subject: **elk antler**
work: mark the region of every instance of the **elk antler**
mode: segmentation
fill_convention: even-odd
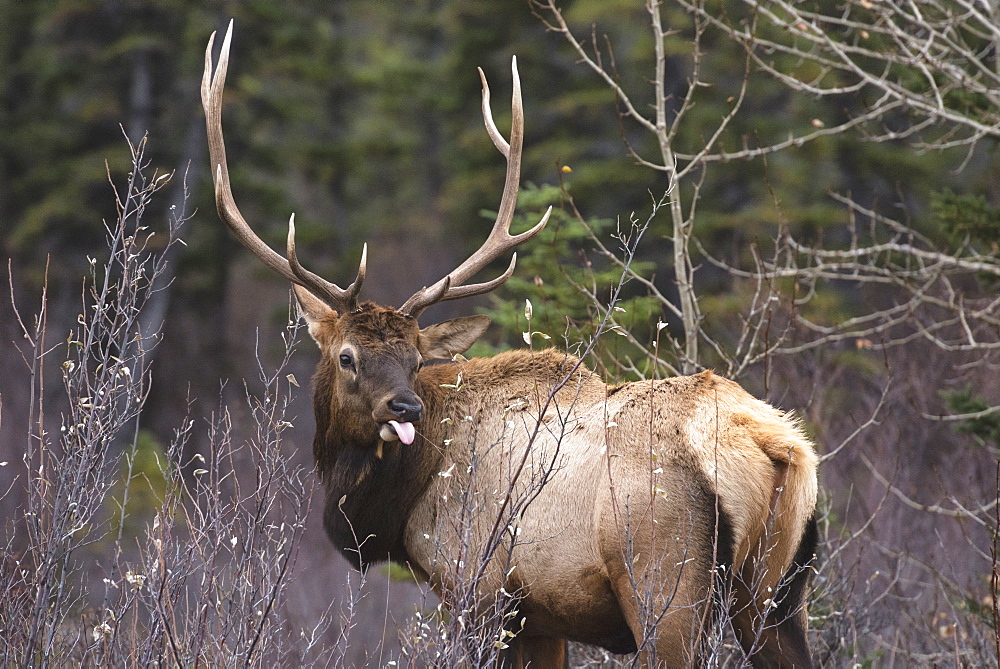
[[[364,281],[366,270],[366,246],[363,252],[356,280],[345,290],[302,267],[296,258],[294,236],[294,215],[290,218],[286,259],[273,250],[254,233],[238,209],[232,194],[221,122],[222,110],[222,98],[228,65],[233,24],[231,20],[222,45],[218,66],[213,76],[212,50],[216,33],[211,36],[206,50],[204,71],[201,89],[202,104],[206,115],[206,124],[211,162],[214,169],[214,182],[217,208],[219,215],[239,241],[267,266],[291,282],[301,285],[340,313],[353,311],[357,305],[357,296]]]
[[[512,257],[510,265],[502,275],[488,282],[464,286],[463,283],[500,256],[531,238],[545,226],[551,212],[551,206],[536,226],[518,235],[510,235],[509,230],[513,218],[519,185],[523,135],[523,114],[519,76],[515,57],[512,61],[513,89],[512,98],[512,123],[510,143],[506,142],[495,125],[490,107],[490,92],[484,73],[479,69],[482,85],[482,111],[488,133],[497,148],[507,159],[506,181],[497,217],[485,244],[457,268],[436,283],[417,292],[401,306],[398,312],[416,317],[426,308],[440,301],[456,299],[488,292],[503,284],[512,275],[516,262],[516,252]]]

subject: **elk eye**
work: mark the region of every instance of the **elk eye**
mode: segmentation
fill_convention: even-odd
[[[354,365],[353,360],[350,355],[346,354],[341,354],[339,358],[341,366],[345,368],[353,368]]]

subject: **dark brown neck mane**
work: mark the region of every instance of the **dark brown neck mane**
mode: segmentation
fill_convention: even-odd
[[[426,406],[426,417],[417,427],[417,439],[409,446],[396,442],[380,443],[378,437],[365,441],[347,441],[333,411],[333,376],[326,367],[335,363],[327,359],[321,361],[314,378],[314,407],[317,426],[326,426],[325,432],[317,429],[313,448],[316,467],[325,489],[324,526],[332,542],[356,568],[387,559],[402,563],[410,561],[402,540],[409,512],[440,470],[443,456],[440,423],[444,417],[461,417],[474,414],[487,420],[494,418],[489,407],[474,407],[471,400],[484,388],[494,388],[499,384],[510,385],[512,398],[534,387],[543,394],[538,399],[543,402],[549,388],[561,381],[577,362],[575,357],[551,349],[543,351],[509,351],[490,358],[477,358],[461,363],[448,363],[428,366],[421,370],[416,390]],[[461,371],[465,392],[452,389]],[[592,373],[581,364],[576,373],[581,378]]]

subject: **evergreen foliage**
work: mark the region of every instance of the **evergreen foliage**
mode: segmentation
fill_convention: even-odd
[[[990,413],[991,407],[983,397],[968,386],[963,389],[942,392],[943,397],[950,411],[960,415],[969,414],[981,414],[961,421],[954,428],[961,434],[971,435],[996,448],[1000,448],[1000,413]]]
[[[967,237],[972,243],[988,245],[995,253],[1000,242],[1000,208],[990,205],[981,193],[957,194],[949,189],[932,194],[932,207],[937,220],[945,233],[955,241],[962,242]]]
[[[513,346],[555,347],[577,351],[598,334],[597,328],[607,314],[595,311],[595,297],[604,304],[610,301],[610,293],[621,277],[621,268],[595,249],[595,239],[613,245],[631,225],[631,221],[594,218],[583,221],[565,190],[559,187],[528,184],[522,188],[519,199],[522,212],[511,227],[516,230],[525,229],[539,219],[549,205],[554,207],[548,225],[531,243],[519,249],[518,270],[507,283],[507,296],[493,298],[493,308],[487,312],[502,329],[501,342],[517,341]],[[651,339],[660,312],[659,305],[640,288],[627,284],[616,304],[611,323],[643,340]],[[642,362],[644,356],[622,335],[618,337],[603,337],[599,342],[592,362],[615,378],[621,374],[614,361],[627,358]],[[655,268],[651,261],[635,261],[632,268],[641,275],[651,275]],[[530,322],[526,310],[526,301],[530,302]]]

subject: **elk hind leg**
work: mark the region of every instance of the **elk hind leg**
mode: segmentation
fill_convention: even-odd
[[[709,578],[698,578],[694,569],[689,569],[678,578],[675,573],[672,578],[660,580],[655,586],[650,579],[642,579],[645,585],[634,585],[627,575],[615,580],[613,588],[639,650],[640,665],[675,668],[696,667],[700,665],[701,643],[705,630],[711,619]],[[649,591],[654,587],[661,587],[665,582],[669,584],[669,590]]]
[[[697,471],[689,471],[682,481],[675,482],[687,497],[685,505],[656,504],[656,525],[647,525],[632,534],[633,542],[622,556],[623,561],[609,565],[613,589],[639,649],[640,659],[645,666],[682,667],[699,667],[706,648],[706,635],[716,622],[718,593],[715,584],[718,564],[731,569],[733,561],[733,531],[728,515],[721,508],[710,486]]]
[[[818,541],[818,531],[815,519],[811,519],[807,524],[797,552],[774,597],[777,605],[769,611],[766,619],[762,620],[752,593],[745,583],[740,582],[734,583],[735,604],[732,623],[738,639],[754,668],[759,669],[783,668],[810,669],[813,665],[808,647],[806,599],[811,572],[811,566]]]

